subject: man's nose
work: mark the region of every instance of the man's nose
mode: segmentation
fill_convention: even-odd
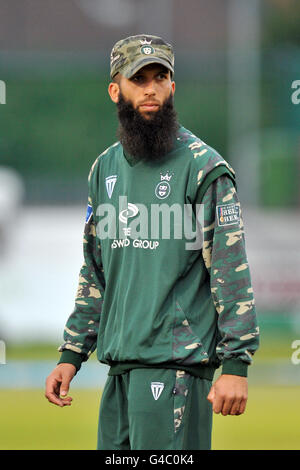
[[[146,83],[144,91],[145,95],[149,96],[150,95],[156,95],[155,84],[153,80],[150,80]]]

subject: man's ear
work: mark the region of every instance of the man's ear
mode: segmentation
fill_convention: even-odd
[[[171,84],[172,91],[172,95],[176,94],[175,93],[175,87],[176,89],[175,84],[175,83],[173,80]]]
[[[119,99],[119,93],[120,89],[119,84],[115,82],[111,82],[108,87],[108,92],[111,99],[114,103],[118,103]]]

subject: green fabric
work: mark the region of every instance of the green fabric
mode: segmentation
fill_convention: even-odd
[[[168,368],[177,370],[178,367],[194,376],[199,377],[204,379],[213,380],[213,378],[216,367],[212,366],[198,365],[193,367],[193,366],[187,367],[189,366],[180,365],[172,363],[159,364],[155,365],[142,365],[138,362],[128,362],[124,363],[118,363],[110,367],[108,374],[112,376],[115,375],[123,374],[133,369],[142,368]]]
[[[226,359],[223,361],[222,368],[222,374],[228,374],[241,376],[246,377],[248,376],[248,364],[244,362],[239,359],[232,358],[230,359]]]
[[[76,372],[81,369],[81,365],[84,360],[85,359],[83,355],[75,352],[74,351],[65,349],[66,350],[63,350],[59,360],[57,364],[64,363],[68,363],[73,364],[76,368]]]
[[[248,365],[238,359],[229,359],[224,361],[222,369],[222,374],[230,374],[243,376],[247,377]],[[203,366],[187,367],[182,365],[182,369],[194,376],[209,380],[213,380],[215,369],[214,367]],[[68,350],[64,350],[62,353],[58,364],[63,363],[68,363],[73,364],[76,368],[76,373],[80,370],[82,362],[84,361],[84,356],[78,353]],[[147,368],[138,363],[118,363],[118,364],[111,366],[107,375],[118,375],[123,374],[135,368]],[[178,365],[170,364],[161,364],[156,366],[159,368],[163,368],[178,369]],[[150,368],[154,366],[148,366]]]
[[[133,166],[139,162],[139,159],[136,158],[124,152],[124,156],[131,167],[132,166]]]
[[[185,129],[181,127],[174,150],[160,163],[147,163],[140,161],[131,167],[124,155],[122,146],[117,142],[100,155],[92,167],[89,177],[89,209],[84,234],[84,263],[81,269],[74,311],[69,317],[64,334],[65,343],[60,347],[60,351],[69,350],[81,354],[84,361],[96,348],[99,361],[124,370],[127,364],[138,363],[142,368],[169,364],[195,371],[207,367],[211,369],[230,359],[238,359],[230,363],[230,370],[239,373],[251,362],[251,358],[258,346],[258,330],[249,268],[246,254],[240,206],[235,188],[233,170],[217,152]],[[174,205],[204,203],[203,249],[186,249],[186,239],[175,239],[172,226],[170,238],[153,238],[151,232],[144,238],[145,246],[136,237],[119,238],[120,215],[125,213],[126,229],[135,220],[127,205],[118,207],[121,195],[136,208],[142,204],[149,209],[160,204]],[[99,209],[104,203],[115,209],[116,234],[112,238],[102,237],[104,227]]]
[[[99,418],[98,441],[97,449],[102,450],[207,450],[211,448],[212,415],[212,407],[207,398],[211,385],[211,381],[194,377],[185,372],[168,369],[135,369],[125,374],[108,377],[101,399]],[[154,399],[154,394],[161,389],[162,391]]]

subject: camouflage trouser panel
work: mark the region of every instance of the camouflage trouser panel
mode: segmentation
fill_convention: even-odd
[[[169,369],[140,368],[142,369],[134,369],[127,373],[115,376],[109,376],[103,392],[100,409],[98,439],[98,450],[194,450],[211,449],[212,413],[211,405],[206,398],[211,386],[211,381],[192,376],[185,371]]]
[[[205,379],[197,378],[182,370],[177,370],[174,392],[174,439],[175,449],[195,450],[210,449],[211,445],[212,419],[212,409],[211,405],[206,398],[211,388],[211,381]]]
[[[174,390],[174,425],[175,441],[178,446],[183,442],[184,438],[184,425],[185,417],[189,415],[190,409],[190,405],[188,409],[186,406],[191,404],[190,396],[191,392],[191,387],[194,377],[189,374],[185,371],[177,370],[176,373],[176,378]]]

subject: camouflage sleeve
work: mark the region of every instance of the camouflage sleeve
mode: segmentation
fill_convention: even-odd
[[[253,355],[259,344],[258,337],[259,333],[257,322],[253,292],[245,245],[244,230],[240,205],[234,184],[230,177],[224,175],[217,178],[208,188],[202,201],[204,205],[204,229],[203,258],[207,269],[210,274],[210,281],[212,298],[218,315],[218,326],[219,340],[216,350],[217,355],[222,363],[222,373],[247,376],[247,367],[251,364]]]
[[[67,321],[64,332],[64,342],[59,349],[62,353],[58,363],[66,362],[74,364],[78,371],[82,362],[87,360],[90,355],[96,348],[97,337],[103,296],[104,295],[105,283],[102,265],[99,241],[96,236],[96,232],[91,199],[89,197],[83,240],[83,247],[84,261],[80,271],[74,309]]]

